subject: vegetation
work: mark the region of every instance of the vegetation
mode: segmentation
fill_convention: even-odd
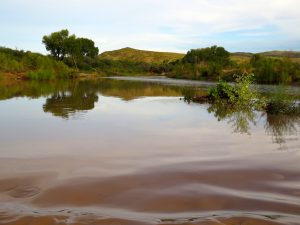
[[[193,49],[189,51],[183,59],[183,62],[194,64],[209,63],[217,63],[223,66],[224,66],[228,65],[230,53],[223,48],[224,47],[213,46],[212,47],[200,49]]]
[[[35,53],[27,52],[0,47],[0,71],[4,73],[15,73],[22,74],[24,78],[33,79],[41,79],[45,80],[57,78],[65,78],[71,75],[71,69],[66,65],[62,62],[54,60],[50,57]]]
[[[230,61],[230,53],[222,47],[212,46],[212,47],[200,49],[193,49],[188,52],[182,60],[178,60],[177,62],[173,63],[173,66],[170,71],[171,71],[170,75],[171,77],[195,79],[211,80],[215,79],[221,75],[222,71],[225,67],[229,65]]]
[[[57,60],[63,61],[67,64],[72,65],[76,67],[76,69],[83,68],[83,65],[87,60],[96,58],[98,56],[99,50],[95,45],[93,41],[89,39],[85,38],[78,38],[74,35],[69,35],[69,31],[66,29],[56,32],[54,32],[47,36],[44,36],[42,41],[45,45],[46,49],[51,52],[49,53]]]
[[[210,89],[208,93],[208,99],[211,101],[225,101],[233,107],[244,108],[249,108],[259,110],[266,106],[265,99],[256,92],[255,90],[251,89],[251,84],[253,83],[253,79],[254,75],[252,74],[243,74],[236,77],[236,83],[234,86],[222,81],[219,82],[215,87]]]
[[[214,80],[235,81],[234,74],[253,73],[255,79],[258,83],[277,84],[295,83],[300,81],[300,63],[299,52],[277,51],[261,53],[262,54],[242,53],[230,53],[222,47],[218,46],[214,46],[198,49],[192,49],[185,54],[175,53],[146,51],[129,48],[106,52],[98,55],[99,51],[92,40],[71,35],[67,29],[64,29],[50,34],[43,37],[42,41],[50,55],[44,56],[40,54],[15,50],[4,48],[0,48],[0,73],[15,73],[29,79],[37,79],[46,80],[70,77],[76,72],[82,72],[93,73],[107,76],[114,75],[122,76],[127,75],[131,76],[136,75],[165,75],[169,77],[186,79],[203,80]],[[230,87],[223,87],[219,86],[219,88],[229,91]]]
[[[234,81],[234,74],[251,73],[255,73],[255,80],[260,83],[284,83],[299,82],[300,62],[300,57],[298,61],[298,52],[279,51],[260,53],[262,54],[242,53],[235,53],[231,54],[222,47],[213,46],[208,48],[190,50],[186,55],[178,54],[173,58],[169,53],[164,53],[144,51],[127,48],[103,53],[99,56],[100,60],[108,60],[112,64],[116,63],[115,70],[117,75],[124,75],[121,73],[132,75],[137,71],[136,75],[143,74],[161,74],[169,76],[167,77],[200,80],[216,80],[220,79],[228,81]],[[124,64],[129,64],[125,69]],[[103,69],[109,74],[109,70]],[[118,69],[119,65],[123,69]]]
[[[267,114],[268,118],[272,118],[272,116],[282,117],[287,116],[298,120],[300,117],[300,103],[287,94],[284,88],[280,87],[275,94],[268,98],[261,95],[256,92],[251,85],[253,81],[254,74],[242,74],[244,75],[237,76],[235,85],[228,84],[227,82],[221,81],[214,87],[210,89],[206,95],[199,95],[194,91],[184,91],[183,93],[185,96],[184,100],[189,102],[192,101],[202,103],[204,102],[209,103],[208,113],[212,113],[220,120],[228,119],[229,122],[233,124],[234,130],[235,132],[248,133],[250,123],[255,124],[255,111],[259,111]]]
[[[285,141],[284,134],[289,133],[293,134],[297,131],[295,126],[300,124],[300,105],[298,101],[289,94],[287,92],[285,88],[279,86],[277,92],[268,97],[265,97],[255,91],[251,85],[253,81],[254,75],[252,74],[244,74],[236,77],[236,84],[230,84],[221,80],[215,87],[210,89],[206,95],[200,94],[194,89],[183,90],[184,100],[188,102],[208,103],[208,112],[213,114],[219,121],[226,120],[232,127],[234,132],[250,134],[250,129],[251,125],[255,125],[259,117],[257,114],[265,115],[267,119],[266,121],[265,128],[267,133],[271,134],[275,142],[279,144],[281,149]]]
[[[291,59],[285,58],[272,58],[263,56],[263,55],[256,54],[252,56],[250,63],[253,68],[254,73],[256,74],[256,78],[259,83],[278,83],[276,84],[284,83],[288,83],[292,81],[299,81],[300,79],[300,64],[295,63],[290,60]]]

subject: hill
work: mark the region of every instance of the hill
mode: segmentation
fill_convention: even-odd
[[[269,52],[265,52],[259,53],[264,55],[266,56],[275,57],[281,57],[296,58],[300,58],[300,52],[298,51],[267,51]]]
[[[126,47],[128,48],[124,48],[117,50],[104,52],[98,56],[101,59],[116,60],[125,61],[138,62],[155,63],[160,63],[174,61],[183,58],[185,54],[177,53],[163,52],[149,51],[145,50],[141,50],[130,48]]]
[[[118,50],[110,51],[106,51],[99,55],[100,60],[101,59],[114,60],[134,62],[159,63],[168,62],[177,60],[183,58],[185,54],[180,53],[164,52],[160,52],[144,50],[140,50],[127,47],[128,48],[123,48]],[[270,57],[287,57],[291,59],[296,62],[300,62],[300,52],[296,51],[268,51],[266,52],[257,53]],[[244,61],[248,61],[249,59],[254,53],[246,52],[235,52],[231,53],[231,59],[240,62]]]
[[[300,63],[300,52],[298,51],[280,51],[274,50],[276,51],[269,51],[257,53],[268,57],[277,58],[281,58],[286,57],[284,58],[289,58],[294,62]],[[233,52],[235,53],[231,53],[231,59],[237,62],[246,62],[250,60],[250,57],[255,53],[243,52]]]

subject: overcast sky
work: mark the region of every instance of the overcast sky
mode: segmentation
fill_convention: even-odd
[[[94,40],[101,51],[112,50],[127,47],[152,50],[184,52],[192,48],[199,48],[214,45],[220,45],[231,51],[245,51],[256,52],[270,50],[300,50],[300,0],[251,0],[247,1],[237,0],[0,0],[0,46],[29,50],[45,53],[45,49],[41,42],[43,35],[66,28],[73,34]]]

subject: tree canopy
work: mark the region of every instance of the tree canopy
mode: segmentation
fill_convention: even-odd
[[[54,57],[59,60],[63,60],[67,52],[66,51],[66,42],[69,37],[69,31],[66,29],[65,29],[58,32],[54,32],[47,36],[44,36],[42,42],[45,44],[47,52],[48,51],[50,51],[50,54]]]
[[[44,35],[42,42],[45,44],[46,48],[55,59],[59,60],[63,60],[67,57],[71,58],[71,59],[77,68],[77,61],[81,60],[85,57],[94,58],[98,55],[99,49],[95,45],[94,41],[86,38],[76,37],[74,34],[69,36],[69,32],[66,28],[58,32],[54,32],[49,35]]]
[[[224,47],[213,46],[211,47],[199,49],[191,49],[183,59],[184,62],[195,64],[198,64],[202,62],[214,62],[219,64],[224,65],[228,64],[229,62],[230,53],[223,48]]]

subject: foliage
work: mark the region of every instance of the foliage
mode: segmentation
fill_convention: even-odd
[[[227,65],[229,62],[230,57],[230,53],[223,48],[224,47],[213,46],[211,47],[199,49],[191,49],[186,55],[183,59],[183,63],[184,62],[195,64],[199,64],[204,62],[208,63],[213,62],[223,66]]]
[[[66,29],[56,32],[54,32],[47,36],[43,36],[43,43],[45,44],[46,48],[55,59],[60,60],[65,60],[66,63],[73,62],[69,65],[74,65],[77,69],[81,65],[81,61],[85,58],[95,58],[99,52],[99,48],[95,47],[95,43],[91,40],[86,38],[78,38],[74,35],[69,35],[69,31]],[[67,58],[72,60],[65,59]]]
[[[0,48],[0,71],[10,73],[21,73],[25,74],[27,78],[32,79],[45,79],[62,78],[66,78],[70,75],[71,71],[63,62],[57,61],[47,56],[44,56],[40,54],[29,52],[25,52],[21,50],[14,50],[6,48]]]
[[[183,78],[201,80],[213,80],[222,75],[222,70],[226,67],[230,65],[230,54],[223,47],[213,46],[212,47],[200,49],[191,49],[185,56],[182,60],[178,60],[172,64],[169,75],[171,77]]]
[[[288,58],[276,58],[266,57],[262,55],[258,54],[256,54],[252,56],[250,63],[253,68],[253,72],[255,73],[257,81],[260,83],[278,83],[276,84],[284,83],[288,83],[292,81],[296,81],[299,80],[300,76],[300,68],[299,64],[293,62]]]
[[[237,96],[236,89],[231,85],[226,82],[222,81],[221,81],[213,88],[209,89],[208,95],[211,100],[227,100],[231,102],[234,102]]]
[[[265,99],[260,96],[256,91],[251,88],[251,84],[253,83],[253,74],[243,74],[238,76],[237,75],[235,80],[236,84],[235,85],[231,85],[224,81],[220,81],[215,87],[210,89],[208,93],[208,98],[212,101],[223,101],[225,100],[228,104],[233,105],[236,107],[248,107],[256,109],[262,109],[265,105]]]
[[[62,60],[64,59],[66,54],[67,54],[66,43],[69,37],[69,31],[66,29],[56,32],[54,32],[47,36],[44,36],[42,41],[46,48],[54,58],[58,60]]]

